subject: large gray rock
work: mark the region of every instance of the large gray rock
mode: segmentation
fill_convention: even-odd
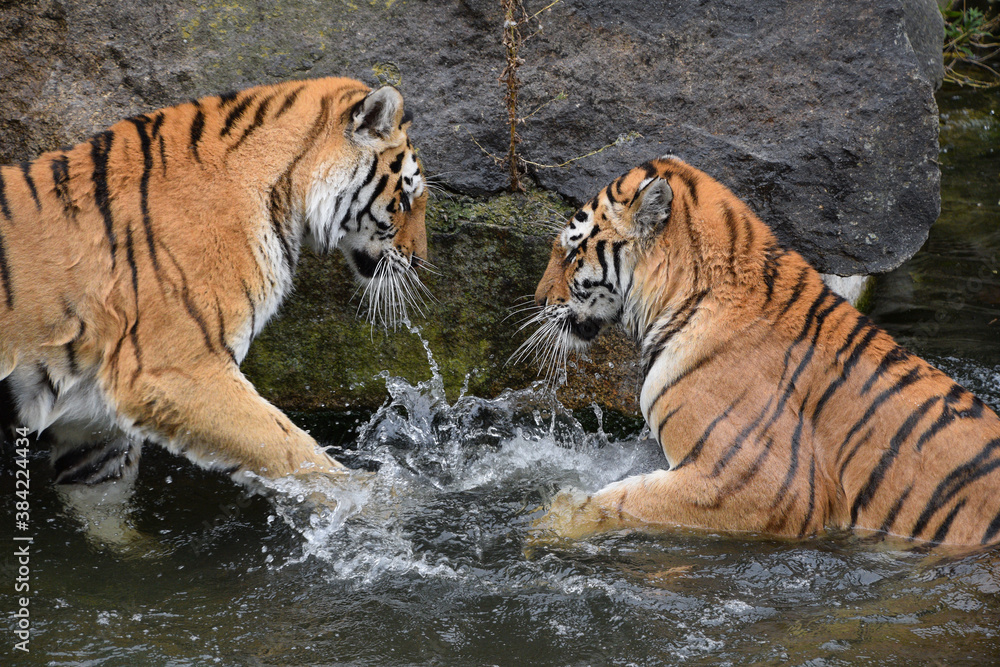
[[[942,57],[942,51],[944,31],[944,20],[937,0],[904,0],[904,25],[907,36],[914,51],[923,76],[932,83],[935,89],[940,88],[944,78],[944,65]]]
[[[805,3],[782,0],[576,0],[558,3],[524,29],[533,35],[523,46],[521,117],[538,110],[520,125],[522,155],[531,162],[555,166],[618,141],[617,145],[559,168],[530,167],[541,184],[579,203],[630,166],[671,151],[707,170],[749,201],[786,242],[803,251],[821,270],[843,274],[880,272],[894,267],[918,249],[938,212],[937,121],[931,70],[941,57],[926,45],[940,41],[941,25],[927,10],[934,0],[899,0]],[[57,146],[75,143],[119,118],[193,97],[285,78],[338,74],[397,83],[419,118],[414,130],[428,170],[447,186],[466,192],[489,193],[505,187],[507,174],[487,153],[504,156],[507,146],[506,111],[498,77],[504,65],[500,37],[502,14],[497,0],[318,3],[307,0],[250,0],[228,3],[40,0],[0,3],[0,160],[21,160]],[[528,12],[540,10],[549,0],[530,0]]]
[[[526,109],[565,90],[567,99],[547,105],[524,126],[524,151],[539,163],[557,164],[627,136],[642,135],[599,154],[574,162],[571,169],[540,169],[539,182],[577,199],[586,198],[614,176],[646,158],[672,152],[712,174],[750,204],[784,241],[803,252],[823,271],[842,274],[872,273],[890,270],[917,251],[939,211],[938,124],[932,84],[926,79],[904,30],[902,5],[898,2],[859,3],[720,0],[648,3],[641,0],[584,0],[556,7],[546,29],[525,56]]]

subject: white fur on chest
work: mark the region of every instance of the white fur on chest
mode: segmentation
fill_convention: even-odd
[[[672,383],[689,370],[692,364],[696,363],[703,348],[702,338],[699,334],[702,315],[700,311],[694,314],[683,329],[675,334],[663,345],[659,354],[645,377],[640,394],[640,408],[645,419],[650,426],[657,424],[665,411],[663,402],[656,403],[663,388]],[[658,335],[672,324],[671,318],[662,318],[646,336],[643,345],[644,351],[658,339]]]

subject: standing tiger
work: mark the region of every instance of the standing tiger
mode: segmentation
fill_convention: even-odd
[[[357,80],[329,78],[269,85],[202,99],[123,120],[83,143],[0,171],[0,410],[14,426],[50,435],[57,482],[93,485],[134,472],[142,440],[151,440],[205,468],[273,477],[314,472],[335,473],[344,468],[258,393],[238,369],[251,341],[273,315],[289,291],[303,241],[322,253],[339,246],[360,282],[384,281],[370,290],[391,300],[374,306],[395,314],[407,295],[385,294],[392,286],[406,291],[419,285],[413,268],[426,254],[424,215],[427,196],[418,159],[408,138],[410,120],[398,91],[386,86],[373,92]]]
[[[898,346],[893,339],[826,286],[817,272],[797,253],[780,246],[771,230],[719,182],[669,155],[633,169],[609,185],[575,214],[558,238],[534,298],[542,309],[534,318],[542,325],[526,344],[544,359],[562,359],[568,349],[584,349],[606,324],[619,323],[641,344],[644,379],[640,396],[641,411],[664,452],[670,468],[617,481],[589,496],[566,491],[558,495],[539,523],[539,534],[575,538],[614,529],[682,526],[803,538],[834,527],[897,535],[922,542],[985,545],[1000,542],[1000,419],[977,398],[934,367]]]

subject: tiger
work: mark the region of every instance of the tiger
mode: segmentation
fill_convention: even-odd
[[[525,344],[543,367],[561,362],[569,352],[585,350],[602,330],[617,323],[640,345],[640,410],[668,465],[663,469],[613,482],[593,493],[563,488],[533,526],[536,540],[575,540],[616,530],[665,531],[686,528],[798,540],[841,531],[868,539],[902,538],[915,547],[996,545],[1000,536],[1000,419],[980,399],[904,347],[825,284],[820,274],[797,252],[780,243],[770,228],[717,180],[670,154],[630,170],[605,187],[562,227],[534,296],[538,310],[528,321],[539,325]]]
[[[252,341],[287,298],[304,244],[321,254],[339,247],[357,279],[382,300],[369,305],[383,316],[399,315],[423,285],[415,271],[427,257],[425,218],[427,195],[422,167],[408,134],[413,120],[397,90],[387,86],[374,90],[351,78],[326,78],[279,83],[208,97],[124,119],[74,147],[42,154],[32,161],[0,168],[0,411],[19,435],[42,434],[51,444],[51,459],[57,484],[96,485],[134,475],[143,443],[148,440],[198,465],[242,480],[318,474],[338,476],[347,469],[318,446],[314,439],[258,393],[239,368]]]

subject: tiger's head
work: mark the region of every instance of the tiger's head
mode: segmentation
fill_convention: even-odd
[[[541,325],[519,350],[521,355],[533,353],[550,374],[564,364],[568,351],[582,351],[609,325],[622,323],[630,330],[638,327],[641,305],[635,301],[636,269],[657,247],[659,237],[670,217],[674,193],[665,172],[669,164],[684,165],[667,157],[647,163],[628,172],[606,187],[575,213],[555,240],[547,267],[538,285],[534,299],[540,310],[529,322]]]
[[[343,107],[328,109],[327,133],[308,166],[311,183],[305,198],[307,240],[317,251],[324,252],[339,246],[358,280],[365,286],[365,297],[373,320],[392,325],[406,315],[408,305],[420,306],[417,300],[425,289],[413,270],[427,259],[425,220],[427,190],[419,159],[408,135],[412,116],[404,111],[402,95],[394,88],[386,86],[372,92],[356,87],[334,97]]]

